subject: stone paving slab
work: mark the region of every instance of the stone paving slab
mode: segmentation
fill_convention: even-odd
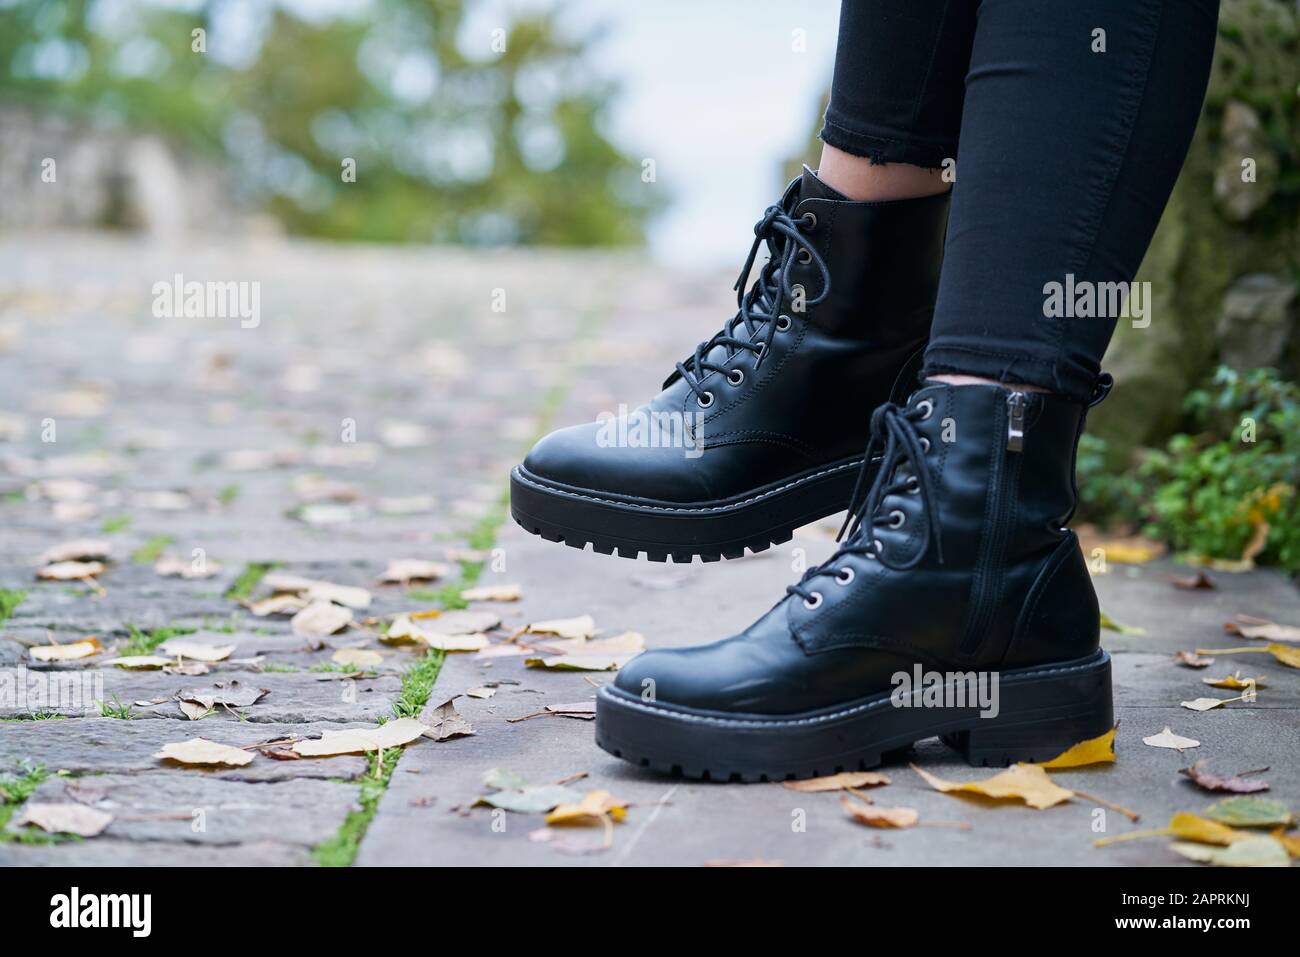
[[[132,707],[133,719],[176,719],[192,725],[195,734],[215,733],[212,727],[232,723],[303,724],[317,722],[374,722],[389,715],[401,689],[400,677],[389,675],[366,679],[337,679],[331,675],[233,672],[220,672],[199,677],[187,677],[156,672],[134,672],[111,667],[73,673],[59,672],[63,678],[90,677],[96,700]],[[269,692],[254,704],[228,710],[218,705],[212,714],[197,721],[190,721],[173,698],[180,693],[212,690],[219,682],[233,691],[232,680],[246,689],[263,689]],[[0,707],[0,718],[29,717],[33,710],[75,717],[99,715],[99,707],[93,703],[56,702],[39,706]],[[0,668],[0,683],[30,681],[37,673]]]
[[[208,845],[153,841],[141,842],[100,836],[92,840],[65,842],[47,845],[28,845],[13,843],[0,843],[0,867],[188,867],[201,868],[224,867],[274,867],[307,866],[313,863],[311,851],[306,847],[275,842],[252,842],[235,845]]]
[[[319,737],[320,725],[282,725],[236,721],[208,724],[209,720],[185,723],[105,718],[75,719],[10,722],[0,726],[0,774],[23,774],[33,765],[41,765],[49,772],[65,771],[76,774],[128,773],[157,770],[164,765],[154,756],[165,743],[203,736],[235,748],[288,737]],[[353,755],[292,761],[275,761],[258,755],[252,763],[243,767],[211,771],[175,768],[176,773],[193,773],[235,781],[279,781],[297,778],[315,778],[353,780],[367,773],[366,759]],[[331,730],[370,726],[346,722],[328,725]]]

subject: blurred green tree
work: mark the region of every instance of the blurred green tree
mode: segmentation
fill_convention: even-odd
[[[602,113],[617,90],[585,67],[583,50],[592,37],[566,37],[551,11],[529,12],[497,26],[469,28],[467,0],[369,0],[353,15],[310,17],[273,2],[244,6],[244,22],[232,23],[228,5],[209,0],[182,10],[134,0],[10,0],[0,3],[0,96],[12,102],[76,112],[133,128],[154,130],[227,163],[243,200],[272,214],[292,232],[323,237],[404,242],[530,243],[593,245],[640,243],[656,200],[641,186],[637,162],[620,152],[601,132]]]

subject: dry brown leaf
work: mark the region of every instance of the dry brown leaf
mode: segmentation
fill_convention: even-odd
[[[1207,667],[1214,663],[1214,658],[1202,656],[1194,652],[1185,650],[1179,650],[1173,656],[1173,660],[1177,663],[1183,666],[1198,669]]]
[[[496,689],[492,687],[484,686],[468,689],[465,693],[467,696],[479,699],[489,699],[496,693]]]
[[[617,670],[630,659],[632,655],[561,655],[550,657],[527,657],[524,662],[526,667],[543,669],[547,670],[604,672]]]
[[[1261,639],[1273,642],[1300,642],[1300,627],[1281,624],[1247,615],[1238,615],[1235,621],[1225,623],[1224,628],[1227,632],[1251,639]]]
[[[919,822],[919,814],[915,809],[903,807],[887,808],[861,802],[846,795],[841,798],[841,805],[851,818],[859,823],[876,828],[911,828]]]
[[[290,619],[294,634],[306,637],[325,637],[347,629],[354,621],[352,610],[329,601],[314,600]]]
[[[1234,793],[1252,793],[1269,790],[1269,783],[1261,780],[1251,780],[1235,775],[1223,776],[1212,773],[1206,766],[1206,760],[1198,760],[1189,767],[1179,771],[1200,787],[1208,791],[1222,791]]]
[[[251,614],[260,617],[266,617],[272,615],[292,615],[307,607],[308,601],[294,594],[286,594],[275,595],[256,601],[243,603]]]
[[[155,655],[138,655],[134,656],[126,656],[105,661],[104,664],[112,664],[120,668],[131,670],[150,670],[159,669],[172,664],[172,659]]]
[[[172,638],[160,645],[158,649],[162,654],[174,657],[190,659],[201,662],[212,663],[223,661],[231,656],[237,645],[217,645],[181,638]]]
[[[18,818],[13,822],[15,826],[34,825],[49,833],[73,834],[82,837],[94,837],[101,833],[113,820],[113,815],[80,803],[49,803],[29,801]]]
[[[171,554],[164,554],[155,562],[154,569],[157,574],[163,577],[178,577],[189,580],[209,578],[218,574],[222,569],[221,563],[208,559],[199,563]]]
[[[406,745],[415,740],[429,730],[427,726],[412,718],[399,718],[377,727],[339,731],[325,731],[319,740],[306,740],[297,742],[291,747],[294,752],[304,757],[329,756],[373,751]]]
[[[516,584],[482,586],[468,589],[461,591],[461,598],[466,601],[479,601],[512,602],[522,598],[522,587]]]
[[[808,793],[843,790],[853,788],[874,787],[890,784],[890,778],[883,773],[872,771],[842,772],[837,774],[809,779],[782,782],[784,787],[796,791]]]
[[[532,643],[541,651],[562,655],[599,656],[628,656],[638,654],[645,649],[645,637],[640,633],[629,631],[611,637],[599,639],[544,639]]]
[[[1184,590],[1210,590],[1216,588],[1213,582],[1204,569],[1198,569],[1192,576],[1172,577],[1168,579],[1173,586]]]
[[[389,561],[387,567],[378,579],[380,583],[405,585],[411,582],[426,582],[438,580],[450,574],[452,570],[450,566],[439,562],[416,559],[395,559]]]
[[[252,762],[254,756],[247,751],[196,737],[184,742],[166,743],[154,757],[188,765],[216,765],[243,766]]]
[[[487,632],[497,628],[501,623],[501,618],[497,613],[486,610],[472,610],[467,609],[445,612],[422,612],[412,613],[409,617],[418,621],[418,625],[424,632],[449,635],[472,634]]]
[[[88,638],[63,644],[55,644],[31,647],[28,652],[32,658],[39,661],[63,661],[80,659],[98,654],[103,651],[104,647],[97,637]]]
[[[1201,742],[1175,734],[1167,725],[1160,733],[1143,738],[1144,744],[1153,747],[1177,750],[1180,754],[1184,750],[1201,746]]]
[[[474,731],[469,722],[455,710],[453,698],[430,710],[427,716],[430,728],[423,734],[436,741],[444,741],[452,738],[473,735]]]
[[[270,572],[262,578],[261,585],[275,593],[288,593],[295,594],[309,602],[317,600],[328,601],[355,609],[365,609],[371,604],[372,598],[371,593],[366,589],[354,586],[347,586],[321,580],[312,579],[281,572]]]
[[[551,635],[561,638],[578,639],[583,640],[591,638],[595,635],[595,626],[594,619],[589,615],[583,615],[574,618],[556,619],[536,622],[526,625],[522,633],[534,634]]]
[[[931,786],[945,793],[968,793],[995,799],[1018,799],[1034,809],[1044,809],[1069,800],[1074,796],[1073,792],[1055,784],[1040,765],[1022,764],[1015,765],[983,781],[953,782],[944,780],[923,770],[915,765],[911,765]]]
[[[345,666],[355,666],[361,668],[376,666],[383,663],[383,657],[377,652],[369,649],[357,648],[345,648],[335,651],[331,657],[333,663]]]
[[[81,580],[98,576],[106,571],[106,565],[98,561],[64,561],[47,565],[38,569],[36,573],[38,579],[58,581]]]
[[[112,546],[109,541],[102,539],[83,538],[61,543],[50,548],[39,556],[38,564],[47,565],[65,562],[80,562],[105,561],[112,555]]]
[[[471,634],[453,635],[430,633],[424,636],[424,643],[431,649],[449,652],[478,652],[488,647],[490,642],[487,636],[483,634]]]

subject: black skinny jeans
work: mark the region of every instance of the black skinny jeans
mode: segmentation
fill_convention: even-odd
[[[1184,159],[1205,94],[1216,34],[1218,0],[843,0],[832,91],[822,136],[827,144],[876,162],[941,167],[950,159],[956,174],[942,276],[924,374],[961,373],[1034,385],[1086,401],[1092,390],[1117,317],[1068,317],[1045,305],[1052,283],[1128,283],[1137,272]]]

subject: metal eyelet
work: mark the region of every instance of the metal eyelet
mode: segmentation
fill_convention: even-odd
[[[923,452],[928,453],[932,447],[930,441],[927,437],[923,436],[920,439],[920,445]]]
[[[906,493],[912,495],[919,494],[921,486],[920,479],[916,476],[909,476]]]
[[[776,321],[776,327],[778,331],[783,332],[789,330],[792,325],[792,320],[787,314],[781,314]]]
[[[854,580],[855,576],[854,568],[846,566],[837,574],[836,579],[837,583],[842,586],[846,586]]]
[[[714,402],[714,396],[712,392],[707,392],[707,391],[697,396],[697,404],[702,408],[708,408],[712,406]],[[704,400],[707,396],[707,401]]]
[[[927,420],[933,415],[934,409],[934,402],[929,399],[925,399],[917,403],[916,410],[925,409],[924,413],[921,418],[921,422]]]
[[[905,524],[906,516],[902,510],[894,509],[889,514],[890,521],[888,527],[892,529],[896,529],[900,528]]]
[[[820,592],[812,592],[812,599],[805,599],[803,603],[805,608],[809,610],[814,610],[822,604],[823,598]]]
[[[805,248],[801,248],[797,256],[798,262],[805,265],[812,262],[812,255],[811,251]]]
[[[738,386],[743,383],[745,376],[743,370],[739,369],[732,369],[727,375],[727,381],[733,386]]]

